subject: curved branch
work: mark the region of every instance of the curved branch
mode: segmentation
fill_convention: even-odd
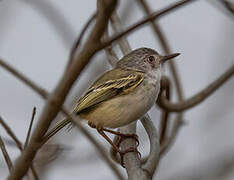
[[[220,87],[228,80],[234,75],[234,65],[232,65],[229,69],[213,82],[210,84],[208,86],[198,93],[190,98],[177,103],[172,103],[169,101],[163,96],[161,96],[159,97],[157,102],[160,107],[170,112],[181,112],[189,109],[200,103],[210,96],[213,93]]]
[[[157,130],[154,125],[148,114],[146,114],[140,119],[142,124],[144,127],[148,135],[150,142],[150,153],[146,162],[142,167],[144,169],[145,169],[152,177],[154,173],[158,163],[160,150],[160,146],[159,139],[158,135]]]

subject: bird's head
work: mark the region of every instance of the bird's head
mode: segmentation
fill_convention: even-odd
[[[161,55],[154,50],[149,48],[140,48],[131,52],[125,56],[117,63],[117,67],[125,69],[134,70],[145,72],[154,71],[161,68],[161,65],[165,63],[167,61],[181,54],[177,53],[176,53],[164,56]]]

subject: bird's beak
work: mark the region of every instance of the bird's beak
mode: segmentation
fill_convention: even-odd
[[[161,64],[164,64],[166,61],[171,59],[175,57],[180,55],[180,53],[176,53],[168,55],[164,56],[161,56],[160,61]]]

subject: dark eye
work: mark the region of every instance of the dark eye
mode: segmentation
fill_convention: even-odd
[[[155,57],[153,56],[149,56],[148,59],[148,60],[151,64],[154,60],[155,62]]]

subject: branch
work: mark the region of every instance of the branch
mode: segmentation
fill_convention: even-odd
[[[219,0],[229,12],[233,15],[234,15],[234,5],[230,2],[226,0]]]
[[[24,176],[28,169],[30,164],[35,156],[37,151],[40,147],[40,142],[41,142],[51,123],[58,113],[67,95],[73,84],[84,68],[88,63],[93,55],[97,52],[101,37],[106,28],[108,20],[110,16],[116,5],[116,1],[99,0],[97,4],[98,5],[97,18],[96,23],[87,41],[84,46],[83,50],[82,50],[77,58],[74,62],[69,71],[66,71],[64,75],[56,87],[52,94],[48,99],[43,111],[39,119],[39,121],[32,135],[32,137],[26,149],[21,155],[16,162],[15,167],[10,175],[9,180],[20,179]]]
[[[148,135],[150,142],[150,153],[146,162],[143,166],[142,164],[142,168],[146,170],[150,176],[153,176],[154,173],[158,163],[159,157],[160,148],[159,137],[157,131],[157,130],[154,125],[148,114],[147,114],[140,119],[142,124],[144,127]]]
[[[181,112],[189,109],[200,103],[210,96],[213,93],[220,87],[228,80],[232,77],[233,77],[234,71],[234,65],[232,65],[228,70],[219,77],[213,82],[211,83],[205,88],[195,95],[188,99],[177,103],[172,103],[169,101],[163,96],[159,96],[158,101],[158,105],[162,108],[168,111],[173,112]]]
[[[11,170],[13,166],[10,158],[8,153],[6,149],[3,141],[0,135],[0,147],[3,154],[5,160],[8,168],[10,173],[11,171]]]
[[[0,123],[6,131],[9,136],[13,139],[19,149],[22,151],[23,149],[22,143],[20,141],[11,129],[7,124],[2,118],[0,115]]]

